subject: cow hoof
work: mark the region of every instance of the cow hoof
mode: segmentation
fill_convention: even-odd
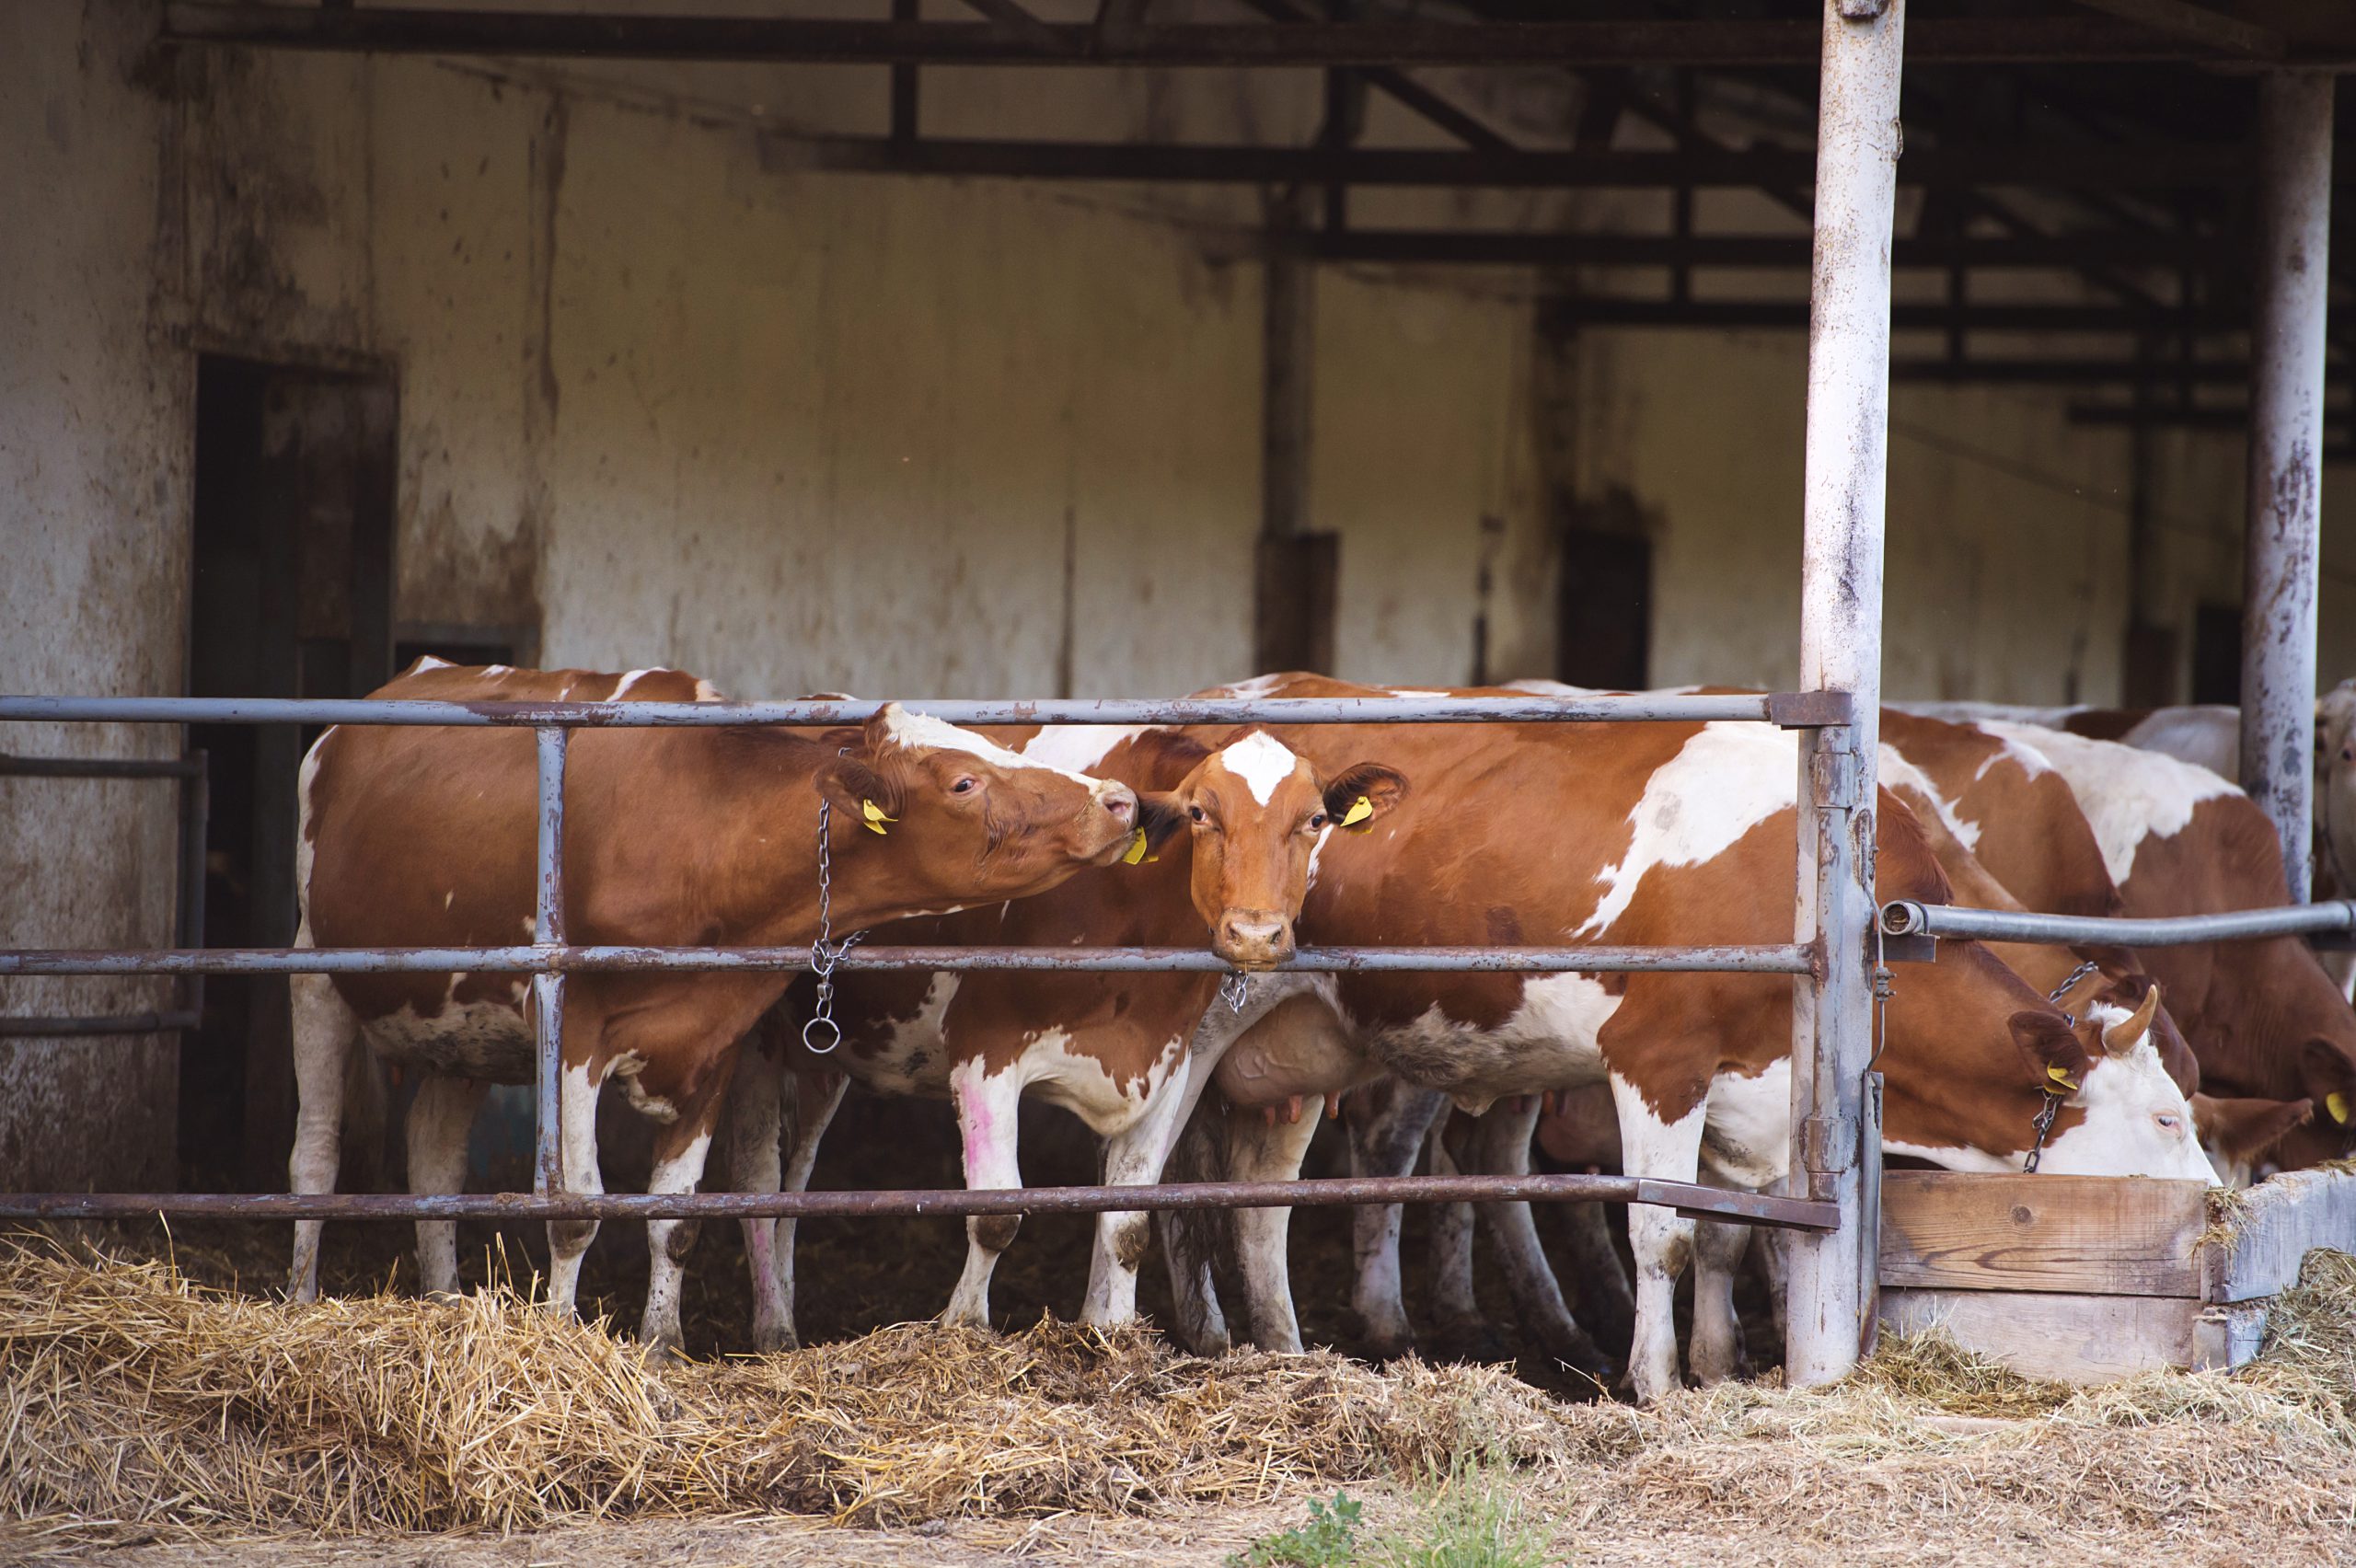
[[[754,1335],[754,1346],[756,1353],[766,1355],[794,1351],[799,1349],[797,1335],[791,1324],[756,1325]]]
[[[1512,1349],[1495,1327],[1480,1319],[1445,1320],[1439,1327],[1435,1339],[1436,1359],[1492,1366],[1513,1360]]]
[[[1414,1353],[1415,1345],[1411,1332],[1402,1331],[1362,1332],[1357,1338],[1358,1352],[1366,1359],[1379,1363],[1404,1358]]]

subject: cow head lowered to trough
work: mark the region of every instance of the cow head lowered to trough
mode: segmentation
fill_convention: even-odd
[[[1144,806],[1129,785],[1055,767],[999,745],[975,732],[889,703],[861,728],[830,732],[824,743],[837,754],[819,766],[814,781],[831,813],[830,851],[856,870],[858,909],[887,909],[887,919],[1025,897],[1054,888],[1082,867],[1112,865],[1138,840],[1138,832],[1165,833],[1172,820],[1166,804]],[[837,914],[838,924],[865,924],[853,912]]]
[[[1408,780],[1395,769],[1370,761],[1353,764],[1330,778],[1266,732],[1252,728],[1208,753],[1174,790],[1149,800],[1149,812],[1164,812],[1189,829],[1192,850],[1191,896],[1219,957],[1243,970],[1265,970],[1289,960],[1295,951],[1295,923],[1311,882],[1318,849],[1330,831],[1363,832],[1407,795]]]

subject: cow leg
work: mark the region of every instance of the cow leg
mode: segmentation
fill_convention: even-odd
[[[796,1074],[791,1080],[795,1092],[794,1142],[784,1170],[784,1191],[806,1192],[824,1136],[844,1100],[849,1081],[846,1075],[826,1068],[813,1074]],[[795,1297],[795,1252],[798,1221],[789,1217],[776,1221],[776,1267],[780,1283],[780,1299],[788,1348],[794,1344]]]
[[[1692,1256],[1694,1222],[1658,1205],[1637,1204],[1629,1205],[1631,1241],[1636,1262],[1636,1320],[1628,1374],[1638,1400],[1656,1401],[1681,1386],[1673,1308],[1675,1284]],[[1693,1182],[1698,1178],[1700,1145],[1706,1120],[1706,1099],[1676,1122],[1666,1122],[1647,1105],[1640,1090],[1615,1074],[1611,1080],[1623,1136],[1624,1168],[1628,1175]]]
[[[1233,1210],[1238,1262],[1253,1343],[1266,1352],[1299,1353],[1303,1346],[1289,1283],[1288,1258],[1290,1207]],[[1278,1117],[1273,1124],[1249,1113],[1236,1128],[1238,1147],[1233,1179],[1246,1181],[1288,1181],[1297,1179],[1315,1135],[1322,1108],[1312,1102],[1296,1123]]]
[[[416,1194],[454,1194],[465,1191],[469,1135],[489,1088],[487,1081],[430,1074],[422,1078],[407,1116],[406,1132],[410,1190]],[[445,1220],[419,1220],[416,1229],[422,1289],[427,1296],[451,1296],[459,1291],[456,1252],[456,1223]]]
[[[566,1065],[560,1080],[560,1148],[566,1192],[598,1194],[604,1191],[596,1141],[596,1113],[603,1075],[585,1063]],[[568,1318],[575,1314],[578,1282],[583,1258],[599,1230],[598,1220],[550,1220],[549,1227],[550,1263],[548,1306],[552,1312]]]
[[[695,1221],[683,1219],[650,1219],[647,1224],[650,1256],[649,1287],[642,1313],[640,1339],[656,1355],[676,1354],[682,1343],[680,1308],[685,1258],[695,1238]],[[677,1117],[658,1131],[648,1192],[654,1194],[693,1193],[702,1179],[720,1106],[718,1093],[708,1092],[681,1106]],[[725,1075],[714,1075],[724,1084]]]
[[[1155,1216],[1172,1297],[1175,1338],[1193,1354],[1207,1356],[1226,1355],[1232,1347],[1228,1323],[1218,1299],[1215,1275],[1217,1239],[1220,1225],[1230,1223],[1229,1212],[1199,1210],[1164,1210]],[[1166,1168],[1172,1180],[1184,1182],[1233,1180],[1238,1117],[1245,1113],[1224,1107],[1215,1110],[1199,1102],[1184,1127]]]
[[[1554,1272],[1547,1261],[1527,1201],[1479,1205],[1480,1218],[1489,1228],[1520,1323],[1548,1355],[1565,1366],[1601,1381],[1616,1370],[1574,1318],[1564,1300]],[[1496,1104],[1477,1121],[1472,1152],[1476,1170],[1488,1174],[1526,1175],[1530,1173],[1531,1139],[1542,1106],[1539,1096],[1530,1095]]]
[[[1577,1282],[1578,1316],[1603,1343],[1624,1343],[1632,1337],[1634,1306],[1626,1271],[1614,1242],[1603,1203],[1582,1201],[1563,1205],[1566,1233],[1564,1239],[1570,1276]]]
[[[780,1093],[781,1063],[757,1031],[740,1047],[727,1108],[728,1189],[740,1193],[771,1194],[781,1190],[780,1142],[784,1135]],[[748,1274],[754,1297],[753,1344],[761,1353],[794,1347],[791,1318],[782,1300],[782,1284],[774,1253],[776,1217],[745,1217],[740,1224]]]
[[[1022,1081],[1011,1068],[991,1076],[982,1059],[961,1062],[951,1075],[952,1091],[959,1117],[965,1180],[968,1190],[1019,1188],[1018,1118]],[[998,1258],[1020,1230],[1021,1216],[970,1216],[966,1223],[969,1243],[967,1260],[942,1320],[947,1324],[988,1328],[988,1285]]]
[[[289,1164],[290,1190],[298,1194],[332,1193],[336,1183],[346,1078],[361,1032],[358,1019],[325,974],[298,974],[290,977],[294,1064],[298,1100],[295,1133]],[[288,1286],[290,1298],[303,1303],[317,1299],[318,1259],[323,1221],[296,1220]]]
[[[1138,1117],[1106,1140],[1103,1183],[1114,1186],[1149,1184],[1159,1180],[1183,1117],[1196,1098],[1194,1058],[1182,1053]],[[1080,1320],[1090,1326],[1111,1327],[1135,1320],[1138,1270],[1151,1237],[1151,1217],[1141,1211],[1107,1212],[1099,1216],[1088,1293]]]
[[[1738,1376],[1745,1369],[1746,1355],[1733,1295],[1736,1275],[1750,1243],[1750,1226],[1706,1220],[1696,1222],[1693,1308],[1688,1361],[1696,1380],[1706,1385]]]
[[[1413,1332],[1405,1310],[1400,1270],[1399,1243],[1402,1212],[1399,1205],[1360,1206],[1353,1209],[1354,1280],[1353,1303],[1368,1354],[1380,1360],[1406,1355],[1413,1345]],[[1350,1113],[1358,1099],[1345,1100],[1345,1117],[1351,1132],[1351,1170],[1357,1176],[1392,1176],[1411,1173],[1428,1130],[1449,1105],[1445,1095],[1394,1081],[1388,1101],[1378,1113]]]
[[[1448,1354],[1482,1361],[1499,1361],[1507,1355],[1505,1343],[1484,1319],[1479,1308],[1475,1282],[1474,1238],[1476,1222],[1471,1203],[1450,1203],[1432,1205],[1431,1265],[1433,1277],[1432,1309],[1438,1334]],[[1462,1170],[1442,1134],[1448,1121],[1444,1117],[1429,1140],[1429,1168],[1433,1175],[1459,1175]]]
[[[1751,1262],[1769,1295],[1773,1320],[1780,1342],[1787,1333],[1787,1242],[1783,1232],[1772,1227],[1751,1227]]]

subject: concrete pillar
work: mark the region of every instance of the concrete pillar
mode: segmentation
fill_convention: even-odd
[[[2292,899],[2308,898],[2312,866],[2313,707],[2316,694],[2316,622],[2334,78],[2327,75],[2282,71],[2261,79],[2258,91],[2258,213],[2248,454],[2240,757],[2243,786],[2278,825]]]
[[[1792,1090],[1795,1192],[1839,1203],[1842,1225],[1831,1234],[1800,1233],[1791,1254],[1786,1375],[1796,1387],[1829,1381],[1851,1369],[1873,1333],[1875,1238],[1868,1233],[1867,1153],[1859,1136],[1872,1043],[1866,934],[1874,914],[1874,830],[1888,390],[1890,282],[1904,0],[1824,0],[1806,458],[1801,687],[1853,693],[1852,725],[1802,734],[1796,910],[1798,940],[1818,943],[1819,976],[1796,983]]]

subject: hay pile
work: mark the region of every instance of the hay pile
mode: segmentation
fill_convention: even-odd
[[[872,1526],[1062,1513],[1136,1516],[1303,1494],[1345,1482],[1430,1475],[1469,1457],[1534,1489],[1565,1546],[1632,1531],[1667,1552],[1772,1508],[1779,1546],[1864,1547],[1888,1534],[1942,1530],[2152,1549],[2178,1539],[2267,1545],[2291,1533],[2356,1528],[2356,1260],[2317,1253],[2300,1289],[2281,1300],[2267,1356],[2237,1375],[2156,1376],[2087,1392],[2025,1381],[1934,1338],[1900,1339],[1847,1384],[1807,1392],[1738,1384],[1681,1396],[1655,1410],[1561,1404],[1496,1369],[1406,1365],[1380,1372],[1331,1355],[1189,1359],[1144,1333],[1103,1337],[1063,1324],[1003,1337],[911,1324],[796,1355],[646,1371],[634,1349],[595,1327],[549,1320],[504,1291],[440,1306],[386,1295],[296,1309],[194,1286],[161,1262],[83,1262],[50,1247],[0,1250],[0,1518],[64,1521],[84,1537],[132,1523],[178,1531],[510,1529],[576,1518],[788,1512]]]

